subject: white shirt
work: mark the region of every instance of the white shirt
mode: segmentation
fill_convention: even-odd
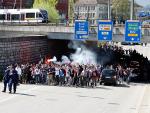
[[[55,75],[59,75],[59,68],[56,67],[55,70]]]
[[[37,68],[35,68],[35,74],[38,75],[40,74],[40,70]]]
[[[22,75],[22,71],[20,67],[16,67],[16,72],[17,70],[18,75]]]

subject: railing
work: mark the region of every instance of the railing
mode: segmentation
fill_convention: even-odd
[[[21,27],[22,26],[31,26],[31,30],[33,26],[33,28],[34,30],[36,26],[42,26],[40,27],[39,28],[37,31],[43,31],[43,28],[40,28],[43,27],[47,28],[45,27],[48,26],[46,27],[51,26],[53,26],[57,27],[61,26],[61,28],[60,29],[63,29],[62,27],[67,27],[65,28],[66,29],[70,29],[68,30],[73,32],[74,22],[76,20],[68,20],[73,23],[68,23],[67,21],[63,20],[64,21],[60,20],[56,20],[55,22],[57,23],[50,23],[52,22],[46,23],[41,23],[35,22],[37,23],[31,23],[29,22],[25,23],[17,22],[19,23],[14,22],[10,22],[8,23],[2,22],[1,25],[2,25],[1,28],[6,27],[6,28],[8,27],[9,29],[9,26],[15,26],[13,27],[17,26]],[[122,35],[124,34],[124,30],[125,26],[124,24],[114,24],[114,34],[117,35]],[[150,36],[150,24],[146,25],[143,25],[142,28],[142,35],[145,36]],[[90,25],[89,32],[92,34],[97,34],[97,25],[91,24]],[[47,33],[48,31],[48,30],[51,28],[48,28]],[[70,27],[72,28],[66,28],[69,27]],[[56,29],[58,30],[59,30],[59,29]],[[51,30],[50,31],[51,33]],[[61,31],[63,30],[60,30]]]
[[[74,19],[70,20],[60,19],[55,19],[54,21],[56,22],[41,23],[40,24],[37,19],[37,22],[21,22],[21,20],[20,20],[17,22],[14,21],[6,22],[4,20],[0,22],[1,25],[13,25],[28,26],[44,26],[42,25],[47,26],[60,26],[73,27],[74,25],[75,20]],[[90,25],[92,27],[97,27],[97,22],[96,21],[98,21],[98,19],[90,19],[88,20]],[[124,27],[124,26],[123,22],[122,24],[115,24],[115,21],[113,21],[114,25],[114,27]],[[150,28],[150,24],[146,24],[148,25],[142,25],[142,27],[146,28]],[[92,20],[93,20],[96,22],[94,24],[90,23]],[[84,18],[83,20],[85,20]]]

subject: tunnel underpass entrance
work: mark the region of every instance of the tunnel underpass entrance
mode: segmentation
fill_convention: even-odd
[[[53,58],[55,55],[58,61],[62,60],[61,59],[62,55],[64,55],[68,57],[70,56],[70,54],[75,52],[75,50],[74,49],[68,48],[68,44],[71,42],[68,40],[62,40],[52,39],[50,40],[49,38],[48,42],[48,46],[49,50],[48,56],[49,58]]]
[[[78,40],[74,41],[68,40],[49,39],[48,41],[48,45],[49,51],[48,58],[53,58],[55,56],[59,62],[61,59],[63,55],[68,57],[69,59],[74,61],[75,60],[81,62],[85,62],[90,63],[92,62],[96,64],[100,64],[104,65],[111,64],[115,62],[117,58],[115,59],[114,55],[115,55],[111,50],[108,52],[102,47],[107,46],[107,43],[102,43],[100,44],[96,42],[98,41],[82,41]],[[112,48],[108,48],[106,49],[110,49]]]

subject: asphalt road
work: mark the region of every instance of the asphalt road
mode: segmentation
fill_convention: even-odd
[[[94,89],[90,88],[78,88],[62,87],[50,86],[30,85],[20,85],[17,90],[17,94],[13,94],[5,93],[0,92],[0,113],[150,113],[150,86],[145,84],[132,84],[128,87],[126,86],[120,87],[104,86],[100,86]],[[3,84],[0,84],[0,90],[2,90]]]

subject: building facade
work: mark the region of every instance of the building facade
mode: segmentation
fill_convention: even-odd
[[[33,4],[34,0],[0,0],[0,8],[3,9],[13,9],[26,8],[31,8]]]
[[[106,0],[78,0],[75,4],[74,9],[75,20],[76,19],[88,19],[91,25],[96,25],[97,23],[98,18],[100,20],[106,20],[108,17],[108,1]]]

